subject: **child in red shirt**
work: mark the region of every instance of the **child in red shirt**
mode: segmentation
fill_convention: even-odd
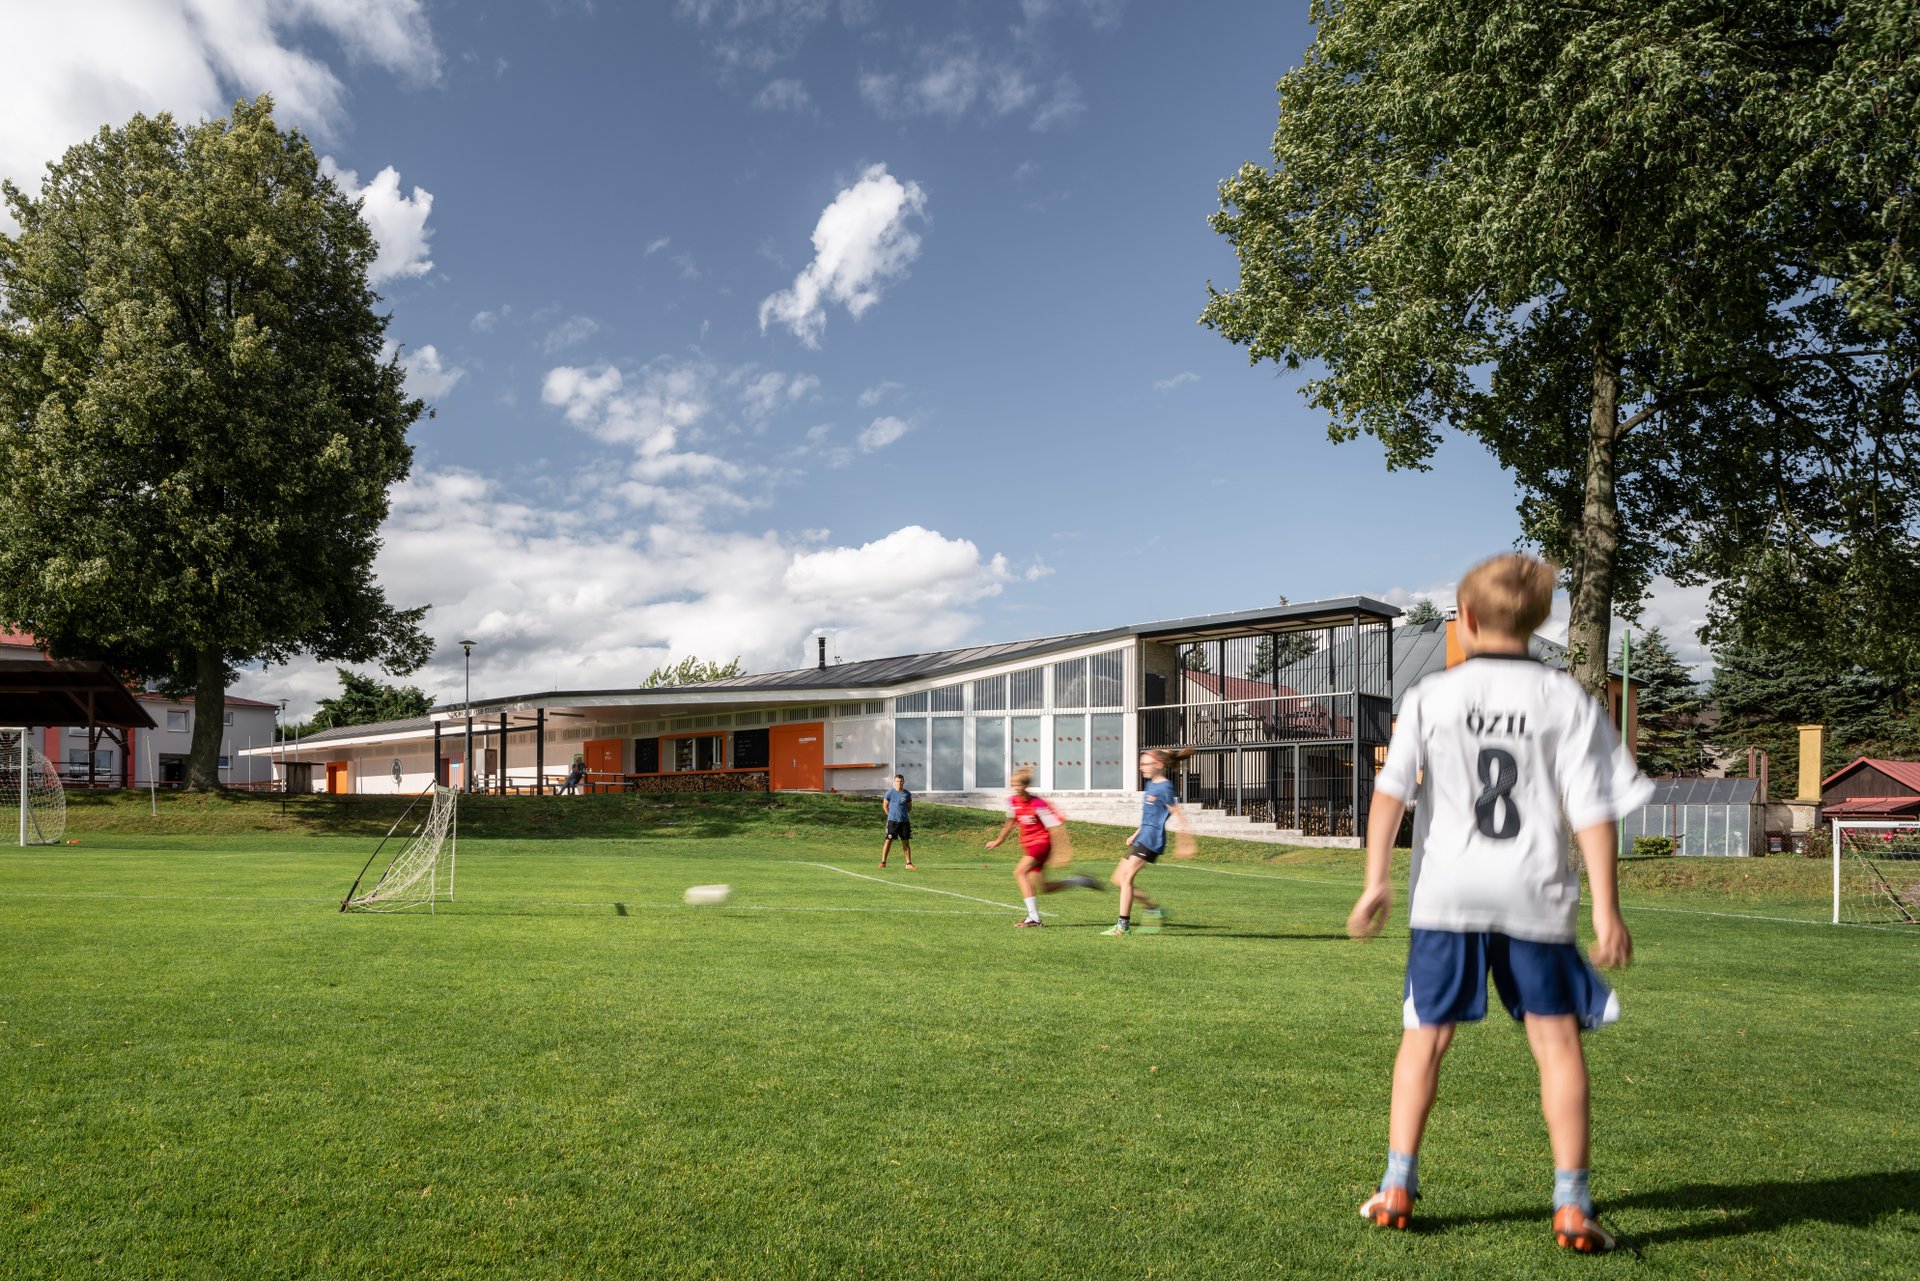
[[[1037,905],[1038,895],[1072,887],[1099,889],[1099,883],[1091,877],[1076,874],[1054,881],[1045,880],[1044,869],[1053,858],[1053,832],[1058,831],[1064,855],[1058,861],[1063,864],[1071,860],[1070,845],[1062,815],[1047,800],[1028,791],[1033,771],[1024,767],[1014,771],[1010,778],[1009,816],[997,837],[985,845],[989,850],[999,847],[1013,830],[1018,828],[1023,852],[1015,868],[1014,877],[1024,899],[1027,915],[1016,923],[1016,927],[1038,927],[1043,925]]]

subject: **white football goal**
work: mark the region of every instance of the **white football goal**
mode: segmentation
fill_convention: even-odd
[[[1920,821],[1833,821],[1833,924],[1920,925]]]
[[[0,728],[0,842],[14,836],[20,845],[61,843],[65,835],[66,799],[57,770],[41,751],[32,745],[30,730],[23,728]]]
[[[454,894],[458,792],[452,788],[435,786],[415,797],[374,851],[341,904],[341,911],[394,912],[426,907],[431,913],[439,901],[452,901]],[[369,891],[359,892],[366,873],[388,843],[416,811],[421,800],[431,797],[430,805]]]

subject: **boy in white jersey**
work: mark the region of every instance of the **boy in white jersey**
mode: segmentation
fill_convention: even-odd
[[[1575,947],[1580,878],[1568,858],[1568,830],[1574,832],[1588,871],[1595,936],[1591,960],[1605,969],[1628,964],[1632,945],[1616,899],[1616,819],[1647,801],[1653,790],[1621,748],[1600,706],[1569,676],[1530,659],[1527,640],[1548,614],[1556,571],[1533,557],[1509,553],[1474,567],[1458,589],[1458,633],[1468,661],[1416,685],[1406,696],[1375,790],[1368,822],[1366,886],[1347,923],[1355,938],[1376,934],[1391,910],[1390,852],[1407,803],[1417,798],[1409,895],[1412,932],[1403,1007],[1404,1037],[1394,1066],[1387,1174],[1360,1214],[1381,1226],[1407,1227],[1417,1191],[1417,1152],[1456,1023],[1485,1016],[1489,971],[1503,1004],[1524,1026],[1540,1071],[1543,1110],[1555,1163],[1554,1228],[1559,1244],[1586,1252],[1611,1250],[1615,1241],[1596,1219],[1588,1187],[1589,1143],[1588,1078],[1579,1035],[1618,1018],[1618,999]]]

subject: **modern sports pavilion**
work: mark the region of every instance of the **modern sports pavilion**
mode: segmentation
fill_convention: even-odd
[[[432,781],[508,795],[555,792],[576,756],[585,759],[588,791],[879,791],[899,772],[912,790],[933,800],[1001,789],[1010,770],[1026,766],[1046,792],[1124,798],[1138,787],[1134,758],[1147,747],[1191,748],[1180,779],[1184,800],[1304,836],[1355,844],[1363,837],[1376,758],[1391,734],[1394,606],[1356,596],[944,651],[842,663],[809,667],[682,686],[533,693],[441,706],[422,718],[332,730],[268,749],[282,778],[289,764],[331,792],[416,792]]]

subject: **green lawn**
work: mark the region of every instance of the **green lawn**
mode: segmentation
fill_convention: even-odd
[[[1015,931],[1009,851],[982,852],[993,816],[917,806],[919,873],[876,869],[879,807],[838,798],[595,798],[472,802],[462,811],[458,902],[434,915],[342,916],[336,903],[397,809],[244,799],[75,802],[67,846],[0,853],[0,1277],[832,1277],[1913,1276],[1920,1250],[1920,932],[1822,927],[1823,862],[1630,863],[1624,891],[1639,961],[1620,978],[1624,1022],[1588,1042],[1596,1086],[1596,1197],[1632,1251],[1597,1261],[1556,1251],[1546,1224],[1550,1169],[1525,1039],[1503,1019],[1462,1030],[1424,1157],[1420,1231],[1372,1231],[1353,1212],[1380,1172],[1404,930],[1367,945],[1343,937],[1358,856],[1220,843],[1143,879],[1175,914],[1165,934],[1110,940],[1111,895],[1052,895],[1050,929]],[[1080,865],[1104,871],[1123,831],[1083,828]],[[686,885],[732,883],[726,907],[683,907]]]

